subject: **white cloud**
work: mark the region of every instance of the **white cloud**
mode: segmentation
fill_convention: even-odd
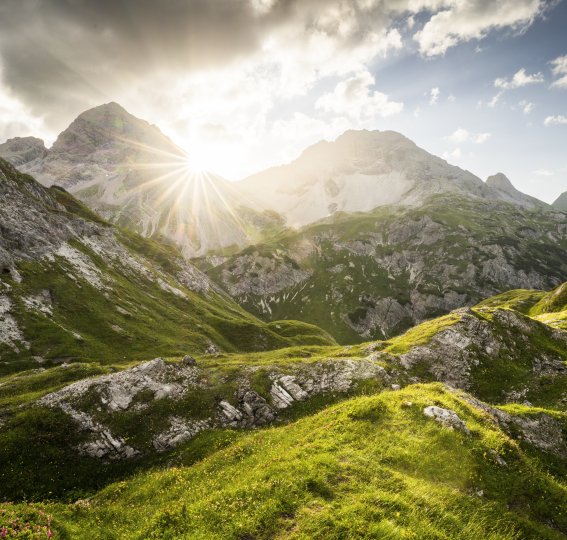
[[[494,96],[493,97],[490,102],[487,103],[488,107],[493,108],[494,108],[499,101],[502,96],[504,92],[502,91],[500,92],[499,92]]]
[[[557,88],[567,88],[567,55],[559,57],[550,62],[552,66],[552,74],[558,78],[553,82],[551,86]]]
[[[460,148],[455,148],[453,151],[449,152],[444,152],[442,156],[445,160],[449,161],[451,159],[458,159],[462,157],[462,152]]]
[[[438,103],[439,98],[440,94],[440,89],[437,87],[435,87],[430,90],[430,98],[429,103],[430,105],[434,105]]]
[[[425,7],[443,9],[432,16],[419,32],[414,35],[414,39],[419,43],[420,52],[426,56],[442,55],[450,48],[462,42],[483,38],[493,29],[508,27],[519,30],[528,27],[545,9],[550,4],[544,0],[500,0],[496,2],[488,0],[446,0],[434,2],[420,2]]]
[[[488,140],[491,136],[491,133],[486,132],[480,133],[472,133],[467,130],[463,128],[459,127],[455,132],[444,138],[452,143],[457,144],[467,143],[482,144]]]
[[[549,116],[545,118],[544,123],[545,126],[558,125],[566,125],[567,123],[567,116],[561,115],[558,115],[554,116]]]
[[[542,73],[528,74],[524,68],[522,68],[516,72],[511,79],[501,78],[497,78],[494,82],[494,86],[504,90],[508,90],[522,87],[533,84],[544,83],[544,77]]]
[[[361,120],[378,116],[384,117],[399,113],[403,108],[403,103],[391,101],[387,95],[371,89],[375,83],[374,77],[367,71],[363,71],[338,83],[333,92],[325,94],[318,99],[315,104],[316,109],[328,113],[343,115],[356,119]]]
[[[540,169],[533,171],[533,174],[544,177],[550,177],[555,176],[555,173],[556,172],[545,169]]]
[[[532,112],[534,107],[534,103],[526,101],[527,100],[523,100],[519,102],[519,105],[522,109],[522,111],[524,115],[528,115]]]
[[[0,143],[10,138],[17,136],[24,136],[31,135],[44,138],[48,144],[52,142],[45,128],[42,118],[37,117],[0,82]]]

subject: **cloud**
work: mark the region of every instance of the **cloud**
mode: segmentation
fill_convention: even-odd
[[[223,1],[199,0],[100,0],[96,2],[71,0],[4,0],[0,5],[0,57],[4,67],[3,82],[37,115],[49,108],[50,113],[46,119],[56,129],[62,128],[60,118],[68,119],[88,107],[113,99],[126,100],[134,87],[165,82],[166,86],[174,85],[177,79],[198,73],[225,69],[238,63],[240,68],[274,79],[292,95],[299,95],[321,78],[352,73],[365,68],[376,56],[401,47],[401,33],[391,25],[394,8],[372,0],[239,0]]]
[[[496,2],[492,0],[447,0],[435,2],[423,2],[424,6],[428,4],[429,10],[443,8],[432,16],[414,36],[419,45],[420,52],[425,56],[443,55],[449,48],[466,41],[484,38],[491,30],[508,27],[517,30],[522,30],[530,26],[537,17],[541,15],[553,3],[545,0],[500,0]]]
[[[533,171],[533,174],[544,177],[550,177],[555,176],[555,173],[556,172],[545,169],[540,169]]]
[[[531,102],[525,101],[527,100],[523,100],[519,102],[520,106],[524,115],[528,115],[532,112],[535,105]]]
[[[11,91],[0,84],[0,142],[16,136],[24,136],[31,135],[39,137],[48,138],[42,119],[34,116],[28,108],[19,100],[15,97]]]
[[[516,72],[511,79],[501,78],[497,78],[494,82],[494,87],[506,90],[514,89],[534,84],[543,83],[544,81],[544,77],[542,73],[528,74],[524,68],[522,68]]]
[[[505,91],[501,91],[494,95],[493,97],[487,105],[491,108],[494,108],[500,100],[504,92]]]
[[[322,96],[315,102],[315,108],[323,112],[341,115],[345,115],[358,120],[369,118],[390,116],[401,112],[403,108],[403,103],[390,100],[386,94],[373,90],[375,79],[368,71],[364,71],[338,83],[333,91]]]
[[[457,144],[467,143],[482,144],[488,140],[491,136],[491,133],[486,132],[480,133],[472,133],[467,130],[463,128],[459,127],[455,132],[444,138],[452,143]]]
[[[444,152],[442,155],[443,158],[448,161],[448,160],[453,159],[460,159],[462,156],[462,152],[460,148],[455,148],[453,151],[449,152]]]
[[[549,116],[545,118],[544,123],[545,126],[560,125],[566,125],[567,123],[567,116],[561,115],[558,115],[554,116]]]
[[[429,103],[430,105],[434,105],[438,102],[440,94],[440,89],[437,87],[435,87],[430,90],[430,98]]]
[[[555,59],[550,62],[552,66],[552,74],[558,78],[551,84],[551,87],[558,88],[567,88],[567,55],[565,55]]]

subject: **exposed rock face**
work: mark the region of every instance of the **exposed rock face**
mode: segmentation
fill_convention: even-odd
[[[191,174],[188,156],[156,127],[131,115],[116,103],[112,102],[84,112],[59,136],[53,146],[47,151],[39,139],[29,138],[9,141],[0,147],[0,155],[47,186],[55,184],[62,186],[108,220],[149,237],[162,235],[178,243],[187,257],[202,255],[209,249],[248,245],[257,239],[260,229],[279,226],[282,220],[274,213],[266,213],[264,207],[252,204],[253,198],[243,197],[232,184],[213,174]]]
[[[487,320],[471,311],[462,310],[460,321],[435,335],[428,344],[414,347],[408,352],[399,356],[396,360],[405,371],[425,368],[434,379],[465,390],[474,391],[479,388],[479,379],[484,371],[489,370],[495,359],[504,359],[512,365],[522,365],[535,379],[540,378],[555,377],[567,374],[567,369],[560,352],[543,351],[532,344],[529,337],[542,334],[557,342],[557,347],[567,347],[567,333],[554,330],[514,311],[499,309],[491,313],[492,321]],[[501,397],[504,401],[508,392],[522,390],[514,387],[514,382],[500,381]],[[516,401],[514,394],[510,392],[508,401]]]
[[[326,217],[335,212],[367,212],[384,205],[397,204],[419,206],[432,194],[449,193],[463,193],[473,197],[503,200],[511,200],[509,193],[485,184],[476,176],[426,152],[401,134],[391,131],[363,131],[346,131],[334,142],[322,141],[306,149],[298,159],[288,165],[273,168],[250,177],[242,181],[241,188],[260,200],[264,206],[286,216],[288,225],[295,227],[306,225]],[[532,208],[535,200],[517,192],[513,199],[516,204]]]
[[[553,208],[560,211],[567,212],[567,191],[563,193],[551,204]]]
[[[179,417],[173,416],[171,419],[170,429],[159,434],[153,439],[153,447],[159,452],[164,452],[173,448],[191,439],[201,431],[209,428],[211,424],[210,420],[197,420],[191,421]]]
[[[462,431],[467,434],[470,434],[470,431],[463,420],[453,411],[449,409],[446,409],[435,406],[429,406],[423,409],[424,415],[433,419],[442,425],[451,429]]]
[[[9,139],[4,143],[0,145],[0,156],[7,160],[13,165],[17,167],[21,166],[32,167],[40,160],[46,156],[48,152],[42,140],[34,137],[17,137]]]
[[[218,392],[211,372],[184,361],[169,365],[161,357],[124,371],[76,382],[40,399],[38,405],[61,409],[89,434],[89,440],[79,447],[80,452],[95,457],[110,459],[134,458],[148,451],[128,445],[121,434],[113,433],[106,424],[113,415],[128,412],[146,416],[148,407],[157,400],[165,400],[170,404],[180,401],[195,392],[214,394]],[[370,379],[389,381],[386,371],[372,359],[330,359],[326,361],[293,365],[291,373],[282,372],[281,368],[269,368],[270,392],[264,396],[252,388],[253,370],[243,369],[238,378],[238,386],[233,395],[223,395],[209,405],[208,417],[193,418],[191,409],[186,410],[186,416],[171,414],[167,430],[149,434],[151,449],[160,452],[169,450],[193,437],[201,431],[217,427],[252,428],[269,424],[275,420],[279,410],[322,393],[344,393],[354,389],[360,382]]]
[[[191,388],[195,388],[198,384],[198,370],[193,366],[189,366],[184,363],[169,365],[161,358],[155,359],[119,373],[102,376],[94,379],[88,379],[76,382],[53,394],[48,395],[40,400],[40,405],[53,406],[83,398],[89,392],[97,393],[103,406],[110,412],[129,409],[137,395],[143,392],[150,392],[154,399],[174,399],[180,397]],[[137,403],[137,408],[143,408],[143,403]]]
[[[256,246],[226,258],[208,270],[208,274],[237,300],[247,310],[267,320],[287,318],[303,320],[319,325],[343,342],[386,338],[398,334],[414,324],[464,306],[470,306],[491,295],[514,288],[551,289],[567,279],[567,221],[561,212],[523,209],[511,204],[449,197],[433,199],[419,210],[388,207],[372,215],[341,217],[290,234],[277,243]]]
[[[567,439],[562,423],[548,414],[537,411],[528,411],[528,415],[524,416],[514,415],[503,410],[489,405],[469,395],[462,395],[465,399],[478,408],[489,414],[496,423],[511,435],[543,451],[563,458],[567,457]]]
[[[518,204],[530,208],[547,208],[550,206],[537,199],[524,194],[515,188],[510,180],[502,173],[498,173],[487,178],[486,184],[497,192],[499,196],[502,200]]]

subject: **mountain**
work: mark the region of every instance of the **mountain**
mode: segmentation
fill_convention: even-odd
[[[342,343],[389,337],[399,333],[413,324],[463,306],[471,306],[483,298],[513,288],[551,288],[567,279],[567,225],[564,214],[458,193],[430,197],[419,208],[397,205],[383,206],[372,212],[360,213],[337,213],[327,219],[295,231],[288,231],[268,242],[258,244],[226,257],[209,257],[196,262],[202,269],[246,309],[266,320],[290,318],[304,320],[321,326]]]
[[[0,156],[7,160],[15,166],[21,166],[25,168],[34,166],[46,156],[48,152],[42,140],[35,137],[17,137],[9,139],[4,143],[0,145]]]
[[[490,187],[498,193],[501,200],[518,204],[530,208],[546,208],[550,206],[537,199],[524,194],[515,188],[510,180],[502,173],[498,173],[487,178],[486,185]]]
[[[253,350],[261,350],[295,344],[299,335],[301,343],[333,343],[332,339],[322,331],[304,323],[265,324],[247,313],[183,257],[176,247],[148,240],[110,225],[59,187],[46,188],[0,159],[0,360],[0,372],[78,361],[96,360],[107,364],[186,352]]]
[[[252,176],[239,183],[241,189],[257,198],[265,207],[286,216],[288,226],[299,227],[323,219],[336,212],[369,212],[381,206],[396,204],[414,207],[420,206],[430,195],[446,193],[460,194],[479,198],[512,201],[521,206],[529,207],[546,205],[517,191],[510,185],[509,189],[500,189],[501,184],[491,181],[486,184],[469,172],[449,164],[444,160],[430,154],[402,135],[392,131],[363,131],[346,131],[334,142],[322,141],[306,149],[298,159],[287,165],[276,167]]]
[[[565,405],[567,348],[565,283],[552,291],[514,290],[417,326],[398,338],[347,347],[298,347],[263,353],[159,359],[87,378],[86,373],[59,366],[0,377],[0,400],[5,416],[0,432],[0,477],[3,497],[27,502],[0,504],[0,516],[8,534],[26,526],[46,537],[48,528],[56,538],[207,538],[218,539],[267,538],[447,538],[558,539],[567,535],[567,490],[563,481],[567,463],[567,420]],[[273,423],[272,429],[251,429]]]
[[[562,211],[567,212],[567,192],[564,192],[553,202],[552,207],[558,210]]]
[[[63,187],[106,219],[147,237],[164,236],[175,241],[187,257],[205,253],[209,249],[248,245],[258,238],[259,230],[280,226],[280,217],[253,205],[254,198],[244,197],[236,192],[232,184],[215,175],[191,171],[191,158],[156,127],[133,116],[116,103],[110,103],[85,111],[60,134],[52,147],[39,158],[32,152],[19,152],[13,140],[0,147],[0,154],[21,170],[32,175],[45,185],[58,185]],[[25,139],[29,146],[32,141]]]
[[[211,251],[232,251],[259,242],[282,230],[285,225],[295,228],[316,222],[338,212],[369,212],[386,204],[418,208],[432,195],[454,193],[482,199],[507,201],[528,208],[548,208],[546,204],[517,191],[505,177],[497,176],[484,183],[478,177],[430,154],[402,135],[391,131],[347,131],[335,141],[322,141],[308,148],[292,163],[265,171],[238,182],[228,182],[216,175],[191,170],[191,157],[178,147],[156,127],[133,116],[116,103],[109,103],[84,112],[58,137],[51,149],[45,150],[42,141],[25,139],[16,144],[12,141],[0,146],[0,155],[45,184],[62,186],[106,219],[148,237],[163,235],[177,243],[186,257],[202,256]]]

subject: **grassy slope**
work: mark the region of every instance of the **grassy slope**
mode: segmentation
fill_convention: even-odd
[[[567,283],[564,283],[550,292],[525,290],[514,290],[506,292],[488,299],[478,304],[478,307],[498,308],[497,307],[513,309],[551,326],[564,329],[567,329]]]
[[[195,292],[182,285],[176,277],[183,268],[179,249],[112,228],[117,239],[146,269],[183,293],[183,298],[159,286],[156,280],[98,255],[77,237],[69,243],[85,255],[109,286],[109,290],[101,291],[89,283],[63,258],[23,261],[18,264],[21,282],[8,273],[0,275],[0,290],[5,289],[13,304],[12,313],[32,347],[16,351],[0,342],[0,374],[38,366],[33,357],[45,359],[44,365],[65,361],[96,361],[102,363],[130,362],[134,359],[149,359],[160,355],[169,356],[202,352],[212,343],[226,351],[264,350],[300,344],[330,345],[335,342],[328,334],[315,326],[297,321],[266,323],[249,314],[226,295],[212,290],[206,293]],[[60,216],[75,224],[78,218],[96,223],[103,230],[112,227],[60,188],[54,187],[47,190],[28,177],[3,163],[0,171],[12,179],[38,211]],[[23,299],[46,293],[51,297],[53,314],[49,315],[25,306]],[[66,211],[55,208],[48,202],[54,199],[64,206]]]
[[[567,488],[548,475],[483,413],[439,385],[413,385],[401,391],[351,399],[289,425],[249,434],[191,467],[179,467],[138,475],[128,482],[111,485],[89,501],[70,505],[55,504],[30,507],[6,505],[3,511],[14,514],[42,511],[52,514],[55,537],[105,539],[222,539],[393,538],[526,539],[563,538],[567,530]],[[443,427],[423,415],[422,409],[430,404],[454,409],[473,432],[470,436]],[[496,464],[496,453],[506,461],[506,466]],[[46,524],[46,517],[35,515],[38,524]]]
[[[352,346],[298,346],[265,352],[221,354],[198,356],[198,364],[207,374],[211,388],[190,393],[180,401],[157,400],[142,412],[128,411],[109,415],[91,408],[94,418],[145,452],[146,457],[129,463],[112,463],[102,466],[99,461],[77,456],[74,448],[83,437],[67,417],[49,409],[35,410],[19,409],[34,400],[75,380],[130,366],[137,362],[110,365],[76,363],[66,367],[54,367],[44,370],[32,370],[0,378],[0,404],[7,423],[0,435],[0,461],[5,464],[0,470],[0,479],[11,499],[28,498],[40,499],[49,493],[54,497],[73,497],[90,493],[117,479],[126,477],[134,471],[158,465],[171,460],[171,455],[152,456],[151,438],[167,428],[170,417],[174,415],[202,418],[209,416],[219,398],[232,400],[243,370],[255,369],[251,386],[262,395],[267,396],[271,385],[267,375],[274,366],[292,370],[304,364],[334,358],[365,358],[370,350],[388,353],[379,360],[387,370],[397,370],[397,355],[404,354],[415,346],[427,344],[435,335],[460,321],[462,312],[457,312],[424,323],[388,341]],[[561,342],[551,338],[544,325],[540,325],[541,330],[531,334],[521,347],[522,355],[517,352],[514,335],[510,336],[507,347],[514,352],[513,358],[505,355],[483,359],[474,366],[471,375],[472,390],[477,397],[495,404],[502,403],[503,395],[512,389],[525,388],[525,396],[535,407],[558,408],[564,392],[567,376],[534,378],[532,374],[533,357],[560,352]],[[311,412],[346,396],[322,395],[279,415],[282,421]],[[404,377],[417,376],[423,381],[433,381],[434,377],[425,366],[418,365]],[[350,395],[379,390],[380,385],[362,384],[354,387]],[[491,317],[492,309],[482,306],[471,313],[480,320]],[[41,447],[33,446],[39,432],[43,433]],[[21,447],[31,448],[23,456]],[[492,324],[498,332],[498,325],[494,320]],[[567,362],[567,350],[562,353]]]
[[[247,310],[265,319],[299,319],[314,323],[328,331],[341,343],[355,343],[363,340],[345,321],[345,316],[355,323],[364,317],[377,298],[393,297],[402,305],[408,305],[412,289],[424,295],[442,296],[450,292],[466,295],[465,304],[472,305],[487,295],[502,290],[503,285],[486,276],[480,270],[474,278],[462,280],[469,263],[478,267],[495,255],[486,246],[499,246],[516,271],[537,272],[548,279],[563,280],[567,277],[567,242],[552,240],[546,236],[548,231],[557,229],[557,223],[544,212],[523,210],[513,205],[484,202],[440,196],[432,198],[423,208],[406,210],[396,207],[383,207],[366,214],[340,214],[296,232],[286,232],[265,243],[250,247],[237,254],[231,254],[226,262],[214,268],[208,268],[206,260],[198,262],[217,283],[224,283],[223,271],[230,270],[239,257],[250,255],[262,256],[275,261],[286,258],[299,268],[313,272],[312,276],[302,283],[274,294],[261,296],[252,294],[236,298]],[[422,218],[430,219],[442,232],[442,236],[431,243],[420,236],[419,228],[406,238],[397,237],[397,232],[405,225],[420,222]],[[400,254],[409,254],[406,270],[397,273],[388,271],[388,261]],[[400,333],[412,325],[411,319],[405,318],[388,335]],[[426,317],[434,317],[447,312],[443,308],[430,307]],[[259,269],[250,266],[247,271],[248,279],[253,280]],[[409,265],[422,260],[423,265],[415,264],[418,274],[412,277]],[[356,245],[357,254],[339,245]],[[370,338],[379,339],[386,337],[377,330]],[[372,245],[377,234],[383,236],[380,244]],[[268,303],[272,312],[266,313],[261,300]],[[315,247],[305,255],[305,246]],[[442,267],[450,269],[447,276]],[[239,280],[230,276],[229,282]]]

